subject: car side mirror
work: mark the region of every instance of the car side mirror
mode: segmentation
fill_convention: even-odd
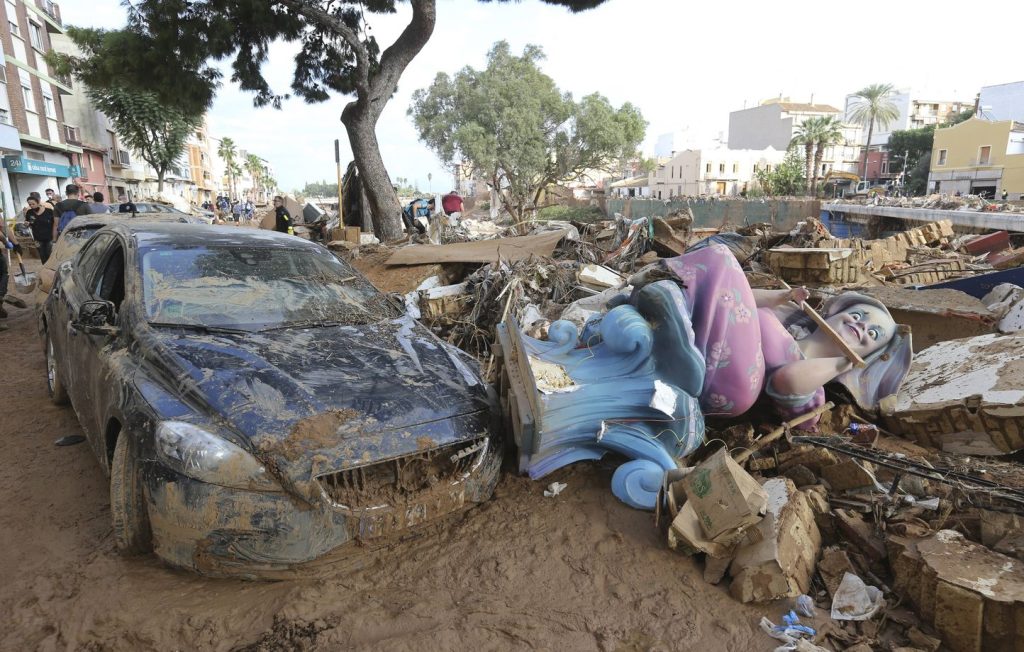
[[[83,303],[79,309],[77,319],[73,322],[74,327],[86,333],[96,335],[114,335],[119,331],[114,325],[116,310],[112,302],[104,300],[90,300]]]

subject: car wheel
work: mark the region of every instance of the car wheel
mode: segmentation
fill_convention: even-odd
[[[47,332],[45,342],[45,351],[47,382],[48,393],[53,403],[57,405],[64,405],[68,403],[68,397],[67,390],[61,378],[57,363],[52,339]]]
[[[152,539],[141,475],[130,445],[130,437],[125,433],[117,439],[111,466],[110,496],[113,532],[117,549],[123,555],[134,555],[146,553],[152,549]]]

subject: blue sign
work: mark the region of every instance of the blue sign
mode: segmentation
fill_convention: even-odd
[[[12,173],[48,176],[67,178],[78,177],[82,174],[80,166],[70,166],[40,161],[19,156],[5,156],[3,160],[3,167]]]

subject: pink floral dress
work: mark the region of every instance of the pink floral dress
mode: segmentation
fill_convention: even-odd
[[[700,402],[706,416],[737,416],[749,410],[763,390],[767,393],[782,416],[789,418],[805,413],[824,403],[824,388],[807,395],[783,395],[774,391],[771,382],[773,373],[786,364],[803,359],[799,346],[770,309],[758,309],[748,282],[737,260],[725,245],[715,244],[665,261],[668,267],[686,286],[684,292],[688,305],[679,308],[689,310],[697,347],[703,355],[707,368]]]

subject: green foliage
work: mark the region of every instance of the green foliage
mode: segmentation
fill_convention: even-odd
[[[791,148],[787,153],[782,163],[774,167],[769,171],[765,169],[759,169],[756,173],[756,177],[761,189],[766,196],[789,196],[799,194],[806,186],[805,165],[805,159],[796,148]]]
[[[872,84],[856,92],[855,95],[858,99],[852,104],[849,118],[872,129],[875,124],[884,129],[886,128],[899,117],[899,111],[890,98],[895,88],[890,84]]]
[[[588,171],[609,170],[617,160],[634,155],[644,135],[647,124],[637,109],[628,102],[616,110],[605,97],[595,93],[575,102],[570,94],[561,92],[552,79],[541,71],[542,49],[528,44],[521,55],[512,54],[508,42],[497,42],[488,55],[487,67],[482,71],[466,67],[453,77],[441,72],[429,88],[415,91],[410,111],[421,140],[445,162],[460,160],[470,164],[474,172],[500,188],[504,202],[520,223],[535,209],[543,191],[548,185],[581,180]]]
[[[941,126],[944,127],[954,126],[970,119],[975,116],[975,110],[972,106],[956,114],[949,117]]]
[[[921,155],[912,169],[908,169],[907,178],[905,182],[905,189],[909,195],[920,196],[926,194],[928,177],[930,168],[931,158],[931,150]]]
[[[791,145],[803,145],[805,149],[804,160],[805,169],[804,174],[809,191],[813,194],[816,190],[818,173],[823,158],[825,149],[843,142],[842,123],[833,116],[817,116],[806,119],[797,129]]]
[[[935,128],[934,124],[919,128],[908,130],[895,130],[890,136],[888,148],[890,152],[889,157],[889,169],[893,171],[902,171],[904,166],[904,158],[908,161],[907,167],[908,172],[924,154],[931,154]]]
[[[336,197],[338,193],[337,182],[320,181],[318,182],[306,183],[300,194],[307,197],[311,196]]]
[[[583,207],[549,206],[539,210],[537,220],[540,221],[573,221],[591,223],[606,219],[605,215],[599,208],[591,206]]]
[[[162,191],[164,175],[182,156],[188,138],[201,123],[201,119],[186,113],[173,106],[168,106],[161,103],[155,94],[117,89],[90,88],[87,92],[94,106],[109,118],[117,131],[121,143],[138,153],[140,157],[158,172],[158,190]]]

